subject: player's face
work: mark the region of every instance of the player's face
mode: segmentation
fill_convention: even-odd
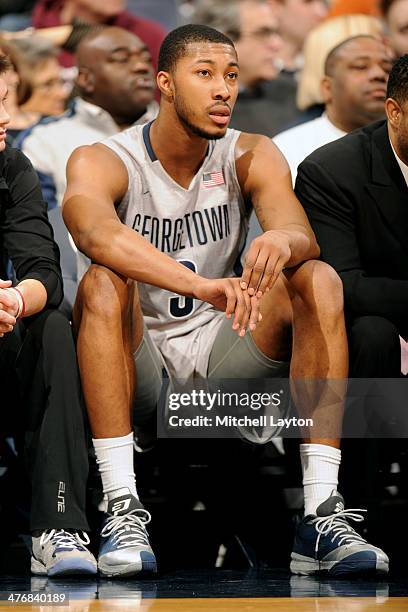
[[[8,113],[5,108],[4,103],[7,96],[7,85],[4,79],[0,77],[0,151],[4,151],[6,144],[6,130],[7,126],[10,121],[10,117]]]
[[[388,78],[392,63],[390,50],[380,41],[370,38],[360,38],[352,41],[339,51],[339,55],[332,80],[331,96],[333,105],[337,108],[338,114],[348,117],[356,124],[363,125],[380,118],[384,116],[384,104],[386,97],[386,89]]]
[[[236,53],[230,45],[217,43],[197,43],[189,45],[188,53],[178,61],[173,77],[174,99],[174,107],[180,122],[194,133],[204,138],[211,139],[217,139],[223,137],[227,130],[238,93],[238,66]]]

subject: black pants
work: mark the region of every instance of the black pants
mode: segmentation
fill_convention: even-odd
[[[365,316],[356,318],[348,324],[348,334],[350,357],[350,378],[399,378],[401,371],[401,363],[399,333],[401,333],[395,324],[385,318],[377,316]]]
[[[0,427],[2,431],[17,434],[23,434],[25,458],[31,484],[31,513],[30,530],[41,530],[49,528],[69,528],[79,530],[89,530],[85,512],[86,487],[88,474],[87,438],[86,416],[81,399],[80,383],[71,326],[65,316],[58,311],[49,310],[21,322],[14,331],[0,338],[0,377],[1,389],[6,390]]]
[[[370,398],[366,399],[362,398],[362,405],[354,404],[345,416],[345,421],[353,424],[348,430],[353,431],[355,420],[352,410],[360,409],[365,421],[361,426],[361,437],[368,434],[368,439],[343,439],[342,444],[343,453],[340,479],[344,493],[351,504],[356,507],[368,507],[372,531],[376,531],[376,522],[379,516],[379,499],[382,494],[382,481],[379,475],[383,469],[384,459],[391,447],[397,449],[406,442],[395,440],[391,441],[381,439],[388,430],[382,419],[386,421],[391,407],[389,398]],[[364,316],[347,321],[350,362],[350,378],[379,379],[401,377],[401,354],[399,334],[406,335],[392,322],[380,316]]]

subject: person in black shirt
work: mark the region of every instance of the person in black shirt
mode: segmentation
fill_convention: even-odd
[[[13,435],[18,443],[23,436],[24,455],[31,483],[31,514],[32,548],[31,569],[33,573],[52,576],[76,573],[96,574],[96,561],[86,547],[88,525],[85,515],[85,498],[88,467],[85,419],[81,398],[74,343],[69,321],[56,309],[63,298],[63,290],[58,248],[53,238],[37,176],[30,162],[21,152],[6,145],[6,127],[10,119],[4,107],[7,85],[1,76],[8,67],[8,60],[0,55],[0,383],[2,391],[1,429],[3,434]],[[7,277],[10,259],[13,265],[17,282],[13,288]]]

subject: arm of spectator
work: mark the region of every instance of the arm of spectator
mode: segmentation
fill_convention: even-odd
[[[339,274],[343,283],[346,308],[355,315],[376,315],[395,320],[405,317],[408,309],[408,281],[381,277],[368,276],[363,267],[361,260],[356,232],[355,219],[353,204],[324,169],[313,161],[307,160],[299,166],[295,192],[307,213],[317,238],[321,251],[321,259],[331,265]]]
[[[284,267],[294,267],[302,262],[319,256],[319,250],[315,237],[304,210],[295,196],[292,188],[290,171],[287,162],[276,146],[267,137],[250,134],[242,134],[237,142],[236,157],[236,165],[238,178],[244,196],[252,202],[256,214],[264,233],[252,242],[246,256],[242,280],[252,295],[255,290],[261,293],[271,288]]]
[[[46,38],[57,47],[63,46],[69,38],[73,29],[73,25],[65,25],[61,26],[57,26],[48,28],[42,28],[38,29],[30,28],[15,32],[2,32],[3,37],[8,40],[31,37],[35,34],[41,35],[41,37]]]
[[[63,296],[62,276],[59,264],[59,250],[53,238],[52,229],[48,221],[45,203],[42,198],[37,176],[28,159],[20,151],[12,150],[11,156],[5,166],[4,171],[4,177],[9,189],[9,194],[1,220],[1,230],[4,240],[4,246],[14,266],[19,284],[17,285],[24,297],[26,315],[41,311],[46,306],[57,307],[61,301]]]

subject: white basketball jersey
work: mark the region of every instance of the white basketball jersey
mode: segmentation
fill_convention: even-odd
[[[209,142],[206,158],[187,190],[169,176],[155,156],[149,139],[150,123],[143,126],[135,126],[104,141],[121,159],[126,166],[129,178],[127,193],[116,210],[122,222],[136,231],[157,248],[205,278],[233,277],[241,274],[240,261],[248,227],[248,215],[237,178],[235,166],[235,144],[241,132],[229,129],[222,139]],[[155,343],[164,358],[167,367],[172,376],[187,378],[193,375],[206,376],[209,356],[214,339],[224,316],[207,303],[184,297],[150,285],[139,283],[139,295],[146,324]]]

